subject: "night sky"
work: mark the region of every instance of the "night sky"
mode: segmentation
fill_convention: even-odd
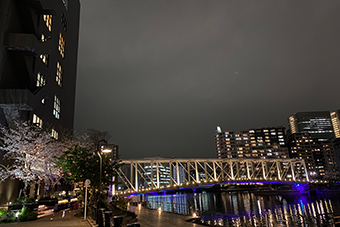
[[[152,156],[197,158],[202,157],[216,157],[214,138],[216,126],[220,125],[223,130],[245,130],[258,127],[287,126],[287,117],[292,113],[306,111],[336,110],[340,108],[340,0],[334,0],[290,0],[265,1],[243,0],[193,0],[156,0],[152,1],[144,0],[81,0],[81,18],[76,99],[75,127],[80,133],[90,128],[111,132],[112,137],[109,142],[120,145],[121,159],[143,158]]]

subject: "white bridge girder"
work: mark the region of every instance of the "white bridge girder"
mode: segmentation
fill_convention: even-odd
[[[307,170],[304,160],[296,159],[145,159],[141,160],[122,160],[123,166],[117,170],[118,180],[122,185],[115,192],[116,195],[122,194],[145,193],[153,191],[164,190],[185,187],[195,187],[219,183],[240,183],[244,182],[265,183],[273,183],[278,182],[287,183],[298,183],[309,182]]]

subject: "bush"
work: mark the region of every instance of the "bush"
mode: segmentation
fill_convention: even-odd
[[[138,216],[134,213],[136,212],[132,212],[127,210],[124,212],[128,215],[126,216],[132,216],[130,217],[135,218]]]
[[[36,220],[37,218],[37,212],[35,212],[32,210],[24,206],[21,211],[19,215],[18,216],[18,220],[21,221],[29,221]]]
[[[13,203],[14,205],[18,205],[30,203],[35,203],[35,198],[31,197],[19,197],[21,198],[17,198]]]
[[[75,210],[75,216],[80,217],[84,217],[84,210],[85,209],[79,208]]]
[[[16,218],[14,214],[11,210],[4,209],[0,209],[0,223],[7,223],[16,221]]]
[[[126,198],[122,197],[121,199],[120,197],[116,203],[117,207],[123,210],[127,210],[127,204],[132,202],[132,199],[130,198]]]
[[[47,197],[43,197],[38,200],[40,201],[53,200],[57,201],[59,200],[55,197],[45,196]]]

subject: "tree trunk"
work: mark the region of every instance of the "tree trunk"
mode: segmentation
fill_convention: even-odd
[[[23,193],[24,191],[24,197],[27,197],[27,189],[29,185],[29,184],[26,180],[24,183],[24,188]]]
[[[54,184],[50,185],[49,190],[49,196],[51,199],[52,193],[52,188],[54,192],[54,188],[55,186],[60,180],[63,176],[63,175],[59,177]]]

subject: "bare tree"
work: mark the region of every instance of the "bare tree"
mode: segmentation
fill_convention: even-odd
[[[97,149],[97,144],[100,140],[104,140],[108,141],[111,137],[111,135],[106,131],[103,132],[95,129],[90,128],[85,134],[88,138],[87,142],[88,141],[89,142],[88,146],[91,146],[88,148],[91,148],[95,150]]]

